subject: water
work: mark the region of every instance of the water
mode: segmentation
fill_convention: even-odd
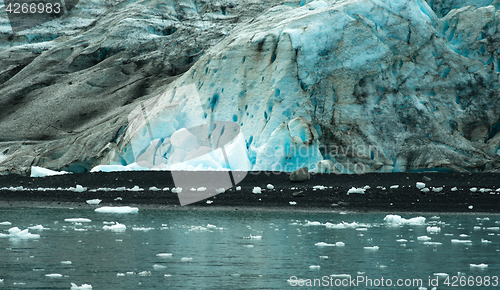
[[[385,214],[357,214],[217,210],[175,211],[141,209],[138,214],[101,214],[89,209],[15,209],[0,209],[0,222],[9,221],[12,225],[0,225],[0,233],[6,235],[11,227],[25,228],[41,224],[46,230],[28,230],[40,238],[24,239],[3,236],[0,241],[0,289],[70,289],[72,282],[78,285],[89,284],[95,289],[275,289],[296,288],[308,283],[321,282],[325,286],[348,281],[346,274],[351,275],[351,279],[371,279],[376,286],[367,286],[364,282],[350,287],[329,287],[333,289],[406,289],[430,289],[428,280],[438,278],[438,289],[457,289],[444,286],[447,277],[436,273],[448,273],[448,282],[473,277],[475,283],[487,276],[499,275],[499,237],[500,215],[442,215],[435,217],[428,215],[402,215],[407,218],[422,216],[426,217],[424,225],[395,225],[384,222]],[[390,279],[393,284],[421,279],[423,285],[381,287],[381,278]],[[107,222],[118,222],[127,226],[124,232],[104,231],[103,226],[112,226]],[[63,221],[68,218],[88,218],[91,222],[74,223]],[[320,246],[316,243],[335,244],[342,241],[346,246]],[[487,268],[471,267],[471,264],[487,264]],[[470,243],[452,243],[452,240],[470,240]],[[159,253],[171,253],[172,257],[158,257]],[[439,227],[441,231],[433,232],[429,227]],[[493,286],[494,277],[491,281],[489,289],[500,289]],[[61,274],[61,277],[51,277],[46,274]],[[460,289],[478,289],[477,285]],[[350,224],[339,228],[342,221]],[[417,237],[430,236],[428,241]]]

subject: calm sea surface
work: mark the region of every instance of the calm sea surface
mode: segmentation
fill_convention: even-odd
[[[394,217],[384,220],[387,214],[357,214],[216,210],[175,211],[141,209],[136,214],[111,214],[97,213],[90,209],[17,209],[0,209],[0,289],[70,289],[73,282],[77,287],[85,284],[92,285],[92,289],[281,289],[304,288],[308,285],[333,289],[425,289],[500,289],[500,281],[495,277],[500,275],[500,215],[431,215],[409,214],[401,215],[405,220]],[[15,232],[34,226],[39,226],[28,230],[30,234]],[[86,218],[79,222],[64,221],[72,218]],[[424,219],[407,220],[421,215]]]

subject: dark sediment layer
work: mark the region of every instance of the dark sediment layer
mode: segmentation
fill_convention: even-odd
[[[209,198],[213,201],[210,205],[204,200],[181,208],[177,195],[169,191],[150,191],[150,187],[154,186],[160,189],[175,186],[170,172],[123,172],[72,174],[39,178],[33,178],[16,175],[8,175],[0,176],[0,188],[22,186],[33,190],[14,191],[6,189],[0,190],[0,207],[21,206],[63,206],[96,207],[86,204],[86,200],[98,198],[102,200],[99,206],[112,205],[133,205],[147,207],[190,209],[216,207],[237,208],[265,208],[299,210],[314,210],[408,212],[457,212],[468,213],[481,212],[500,213],[500,192],[494,190],[500,187],[500,173],[437,173],[433,172],[419,173],[373,173],[357,175],[313,174],[309,180],[298,183],[290,183],[288,173],[250,172],[240,184],[242,190],[232,188],[223,193]],[[81,185],[88,188],[83,192],[75,192],[64,190],[38,191],[37,188],[67,188]],[[92,192],[91,189],[125,187],[129,189],[137,185],[144,191],[102,191]],[[416,188],[416,182],[424,182],[428,188],[445,186],[441,192],[423,192]],[[351,187],[362,187],[370,185],[365,194],[354,193],[346,194]],[[255,194],[251,191],[257,186],[262,188],[262,194]],[[317,185],[327,186],[324,190],[312,188]],[[480,188],[492,189],[492,192],[479,192]],[[271,190],[265,186],[271,183],[275,188]],[[478,187],[478,192],[471,192],[471,187]],[[459,190],[450,191],[455,185]],[[392,184],[400,187],[391,189]],[[376,186],[386,187],[384,191]],[[297,203],[290,206],[291,200]],[[122,200],[114,200],[120,196]]]

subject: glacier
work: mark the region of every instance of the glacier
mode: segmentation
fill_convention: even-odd
[[[54,22],[22,32],[27,37],[3,43],[0,94],[0,136],[0,173],[27,173],[33,165],[72,172],[85,171],[149,170],[293,171],[306,166],[313,172],[355,173],[435,170],[448,171],[498,171],[500,167],[500,118],[499,1],[378,0],[268,1],[264,4],[251,1],[171,1],[167,3],[130,1],[107,4],[109,9],[87,10],[86,6],[99,7],[100,1],[79,4],[68,14]],[[218,122],[234,123],[239,132],[221,148],[203,144],[194,128],[210,127]],[[93,24],[79,28],[70,20],[77,11]],[[33,37],[67,25],[52,38]],[[0,39],[7,40],[9,34],[2,19]]]

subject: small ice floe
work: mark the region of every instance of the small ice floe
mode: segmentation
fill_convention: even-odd
[[[425,193],[430,192],[430,189],[426,187],[427,188],[420,189],[422,190],[420,191]]]
[[[384,218],[384,222],[387,224],[396,226],[401,225],[406,225],[404,224],[411,225],[425,225],[426,218],[424,217],[416,217],[408,219],[402,218],[401,216],[397,215],[388,215]]]
[[[59,175],[67,174],[70,172],[62,171],[56,171],[41,167],[36,166],[32,166],[31,169],[30,177],[41,177]]]
[[[160,253],[156,255],[157,257],[164,258],[170,258],[174,255],[171,253]]]
[[[173,275],[169,274],[164,274],[164,277],[171,277]]]
[[[206,191],[206,187],[200,187],[196,189],[196,191],[201,192]]]
[[[166,187],[161,190],[165,191],[169,191],[171,189],[168,187]]]
[[[191,257],[182,257],[181,260],[183,262],[189,262],[193,260],[193,258]]]
[[[154,264],[153,267],[154,270],[159,271],[163,270],[167,268],[167,266],[158,264]]]
[[[115,232],[122,232],[126,230],[126,226],[124,224],[116,223],[116,224],[109,226],[106,225],[104,226],[103,227],[104,230],[109,230]]]
[[[339,242],[341,241],[337,242],[336,241],[335,246],[340,247],[344,247],[345,245],[345,243],[343,242]]]
[[[416,184],[416,188],[421,189],[425,188],[426,184],[425,186],[425,183],[421,182],[417,182]]]
[[[487,227],[486,230],[495,231],[500,231],[500,227]]]
[[[295,205],[298,204],[294,201],[289,201],[289,204],[291,205]]]
[[[69,265],[72,264],[72,261],[66,260],[68,261],[61,261],[61,264]]]
[[[490,192],[494,190],[491,189],[483,188],[481,188],[478,190],[482,193]]]
[[[370,246],[372,247],[367,246],[369,247],[364,247],[365,250],[374,251],[379,250],[379,247],[377,246]]]
[[[244,239],[260,240],[262,239],[262,236],[255,236],[251,235],[247,237],[244,237]]]
[[[61,274],[57,273],[53,273],[51,274],[47,274],[44,276],[51,278],[61,278],[64,276]]]
[[[469,189],[471,190],[469,191],[473,192],[477,192],[478,188],[477,187],[473,187]]]
[[[363,188],[358,188],[352,187],[347,191],[347,195],[351,194],[352,193],[363,194],[365,193],[365,189]]]
[[[399,188],[399,185],[394,185],[390,186],[390,189],[395,189]]]
[[[139,187],[140,186],[136,185],[132,188],[126,190],[136,192],[140,191],[144,191],[144,189]]]
[[[470,244],[473,242],[470,240],[465,240],[453,239],[452,238],[451,243],[462,244]]]
[[[64,221],[74,223],[81,223],[85,222],[86,223],[91,222],[91,220],[87,218],[66,218],[68,219],[64,219]]]
[[[42,226],[44,225],[39,224],[41,225],[32,226],[28,227],[28,229],[33,230],[42,230],[47,229]]]
[[[267,188],[270,190],[273,190],[275,188],[274,185],[270,184],[267,184]]]
[[[89,284],[83,284],[80,286],[76,285],[78,284],[72,283],[71,284],[71,288],[69,289],[74,290],[83,290],[92,289],[92,286]]]
[[[490,241],[485,239],[481,239],[481,243],[486,244],[493,243]]]
[[[262,192],[261,188],[259,187],[254,187],[252,191],[252,193],[257,194],[261,194]]]
[[[477,231],[482,229],[483,228],[479,226],[475,226],[473,227],[474,231]]]
[[[80,185],[75,185],[77,186],[73,188],[73,187],[68,188],[69,191],[79,192],[79,193],[83,192],[87,190],[87,187],[84,187]]]
[[[150,271],[141,271],[143,272],[139,272],[138,275],[141,276],[145,277],[146,276],[150,276],[152,275]]]
[[[314,244],[316,245],[314,246],[323,247],[332,247],[336,246],[335,244],[331,244],[323,242],[319,242]]]
[[[311,265],[308,267],[312,270],[317,270],[321,268],[320,265]]]
[[[356,228],[360,226],[362,226],[361,225],[355,222],[350,223],[344,222],[338,224],[334,224],[328,222],[323,225],[327,228],[334,229],[343,229],[352,228]]]
[[[8,221],[3,221],[5,222],[0,222],[0,225],[5,226],[13,225],[12,224],[12,223]]]
[[[484,269],[488,268],[488,265],[483,263],[479,264],[470,264],[470,268],[473,268]]]
[[[29,233],[29,229],[22,230],[17,227],[13,227],[8,230],[9,234],[5,235],[6,234],[0,234],[0,237],[8,237],[12,239],[36,239],[40,238],[40,235],[39,234],[35,234]]]
[[[443,189],[443,187],[432,187],[432,191],[435,192],[441,192]]]
[[[328,259],[328,256],[319,256],[320,259]]]
[[[315,185],[317,186],[313,186],[314,191],[315,190],[319,190],[317,189],[321,190],[325,190],[327,187],[320,185]]]
[[[440,277],[447,277],[450,275],[447,273],[433,273],[433,275]]]
[[[397,240],[396,241],[396,242],[403,243],[409,242],[405,239],[399,239]]]
[[[422,243],[425,245],[435,246],[442,245],[442,243],[440,242],[434,242],[426,241]]]
[[[136,207],[125,206],[113,207],[109,206],[105,206],[103,207],[102,207],[95,209],[95,212],[102,213],[137,213],[139,209]]]
[[[362,188],[366,190],[372,188],[368,185],[367,185]]]
[[[473,209],[473,205],[469,205],[468,208],[469,209]]]
[[[431,237],[425,236],[421,236],[417,237],[417,240],[420,241],[428,241],[432,239]]]
[[[133,227],[132,230],[135,231],[143,231],[145,232],[150,231],[155,229],[151,227]]]
[[[238,191],[242,190],[241,189],[241,186],[237,186],[235,189]]]
[[[316,221],[310,222],[312,221],[307,221],[307,223],[303,225],[306,226],[319,226],[324,225],[320,222]]]
[[[207,199],[206,204],[211,204],[214,202],[212,200],[208,200]]]
[[[451,187],[451,191],[453,191],[453,192],[458,190],[458,188],[457,187],[453,187],[452,189]]]
[[[174,193],[181,193],[182,192],[182,188],[180,187],[175,187],[170,190]]]
[[[427,232],[432,233],[436,233],[441,232],[441,228],[436,226],[429,226],[426,228]]]
[[[463,237],[469,237],[469,235],[465,234],[461,234],[458,236]]]
[[[86,203],[90,205],[97,205],[103,200],[97,199],[92,199],[90,200],[86,200]]]
[[[219,194],[224,193],[226,189],[224,188],[218,188],[215,190],[217,194]]]
[[[126,275],[123,273],[117,273],[117,277],[122,277]]]
[[[154,186],[150,187],[149,186],[149,191],[160,191],[160,189]]]

